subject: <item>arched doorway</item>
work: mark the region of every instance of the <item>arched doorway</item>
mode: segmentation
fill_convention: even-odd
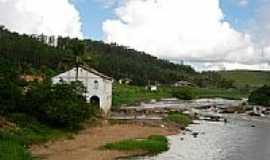
[[[100,98],[97,96],[94,96],[90,97],[89,101],[91,105],[91,110],[92,108],[93,114],[94,112],[96,116],[100,116],[101,112],[100,103]]]
[[[100,98],[97,96],[92,96],[90,99],[90,103],[95,106],[100,107]]]

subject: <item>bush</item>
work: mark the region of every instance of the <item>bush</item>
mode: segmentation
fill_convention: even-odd
[[[1,80],[0,78],[0,114],[4,114],[10,112],[14,112],[20,109],[19,108],[17,108],[18,101],[19,102],[22,95],[21,96],[21,91],[18,86],[14,83],[10,81]]]
[[[24,108],[26,113],[30,113],[36,117],[40,120],[52,126],[73,129],[78,128],[80,123],[89,118],[94,114],[91,106],[87,103],[83,94],[85,90],[82,84],[78,82],[76,82],[69,84],[65,83],[53,85],[49,83],[45,84],[38,84],[32,87],[31,91],[28,92],[25,99],[25,106]]]
[[[186,100],[190,100],[194,98],[193,92],[191,88],[187,87],[179,87],[181,88],[177,88],[172,91],[172,95],[177,98],[179,99]]]
[[[257,89],[250,94],[249,99],[248,98],[249,103],[254,104],[266,106],[270,106],[270,86],[264,86],[262,87]]]

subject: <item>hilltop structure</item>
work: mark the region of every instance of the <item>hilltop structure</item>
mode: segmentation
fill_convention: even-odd
[[[99,106],[105,114],[106,115],[108,115],[112,105],[112,85],[113,81],[112,78],[100,73],[95,70],[91,68],[88,68],[84,66],[77,66],[79,67],[75,67],[70,70],[60,74],[52,78],[52,82],[55,84],[63,82],[81,81],[86,88],[86,91],[85,96],[87,100],[89,103],[93,103],[99,105]]]
[[[58,45],[58,37],[56,36],[47,36],[42,34],[42,35],[33,34],[32,36],[31,34],[31,37],[43,43],[53,47],[57,47]]]

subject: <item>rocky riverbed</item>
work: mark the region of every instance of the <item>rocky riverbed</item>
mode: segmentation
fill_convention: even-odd
[[[140,157],[128,158],[134,160],[269,160],[270,154],[270,117],[266,115],[262,117],[249,115],[250,111],[238,113],[238,108],[236,111],[229,114],[224,114],[220,113],[223,109],[234,108],[242,104],[242,101],[236,101],[217,99],[202,99],[183,103],[179,106],[187,106],[198,109],[202,112],[212,114],[214,113],[219,115],[226,119],[226,121],[209,121],[203,120],[195,121],[196,123],[189,126],[187,130],[177,135],[169,136],[170,144],[170,150],[168,151],[153,157]],[[171,100],[169,104],[173,104]]]

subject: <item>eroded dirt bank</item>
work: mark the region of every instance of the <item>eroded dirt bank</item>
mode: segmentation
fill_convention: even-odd
[[[31,146],[30,150],[34,156],[40,157],[47,160],[112,160],[118,157],[132,156],[133,155],[141,154],[144,152],[125,152],[105,150],[99,148],[107,143],[108,143],[124,139],[135,138],[145,138],[149,136],[154,134],[163,135],[168,135],[177,134],[177,130],[159,127],[144,126],[137,124],[120,124],[110,125],[108,124],[97,127],[85,129],[71,139],[60,140],[53,142],[49,142],[45,144],[41,145],[37,145]]]

